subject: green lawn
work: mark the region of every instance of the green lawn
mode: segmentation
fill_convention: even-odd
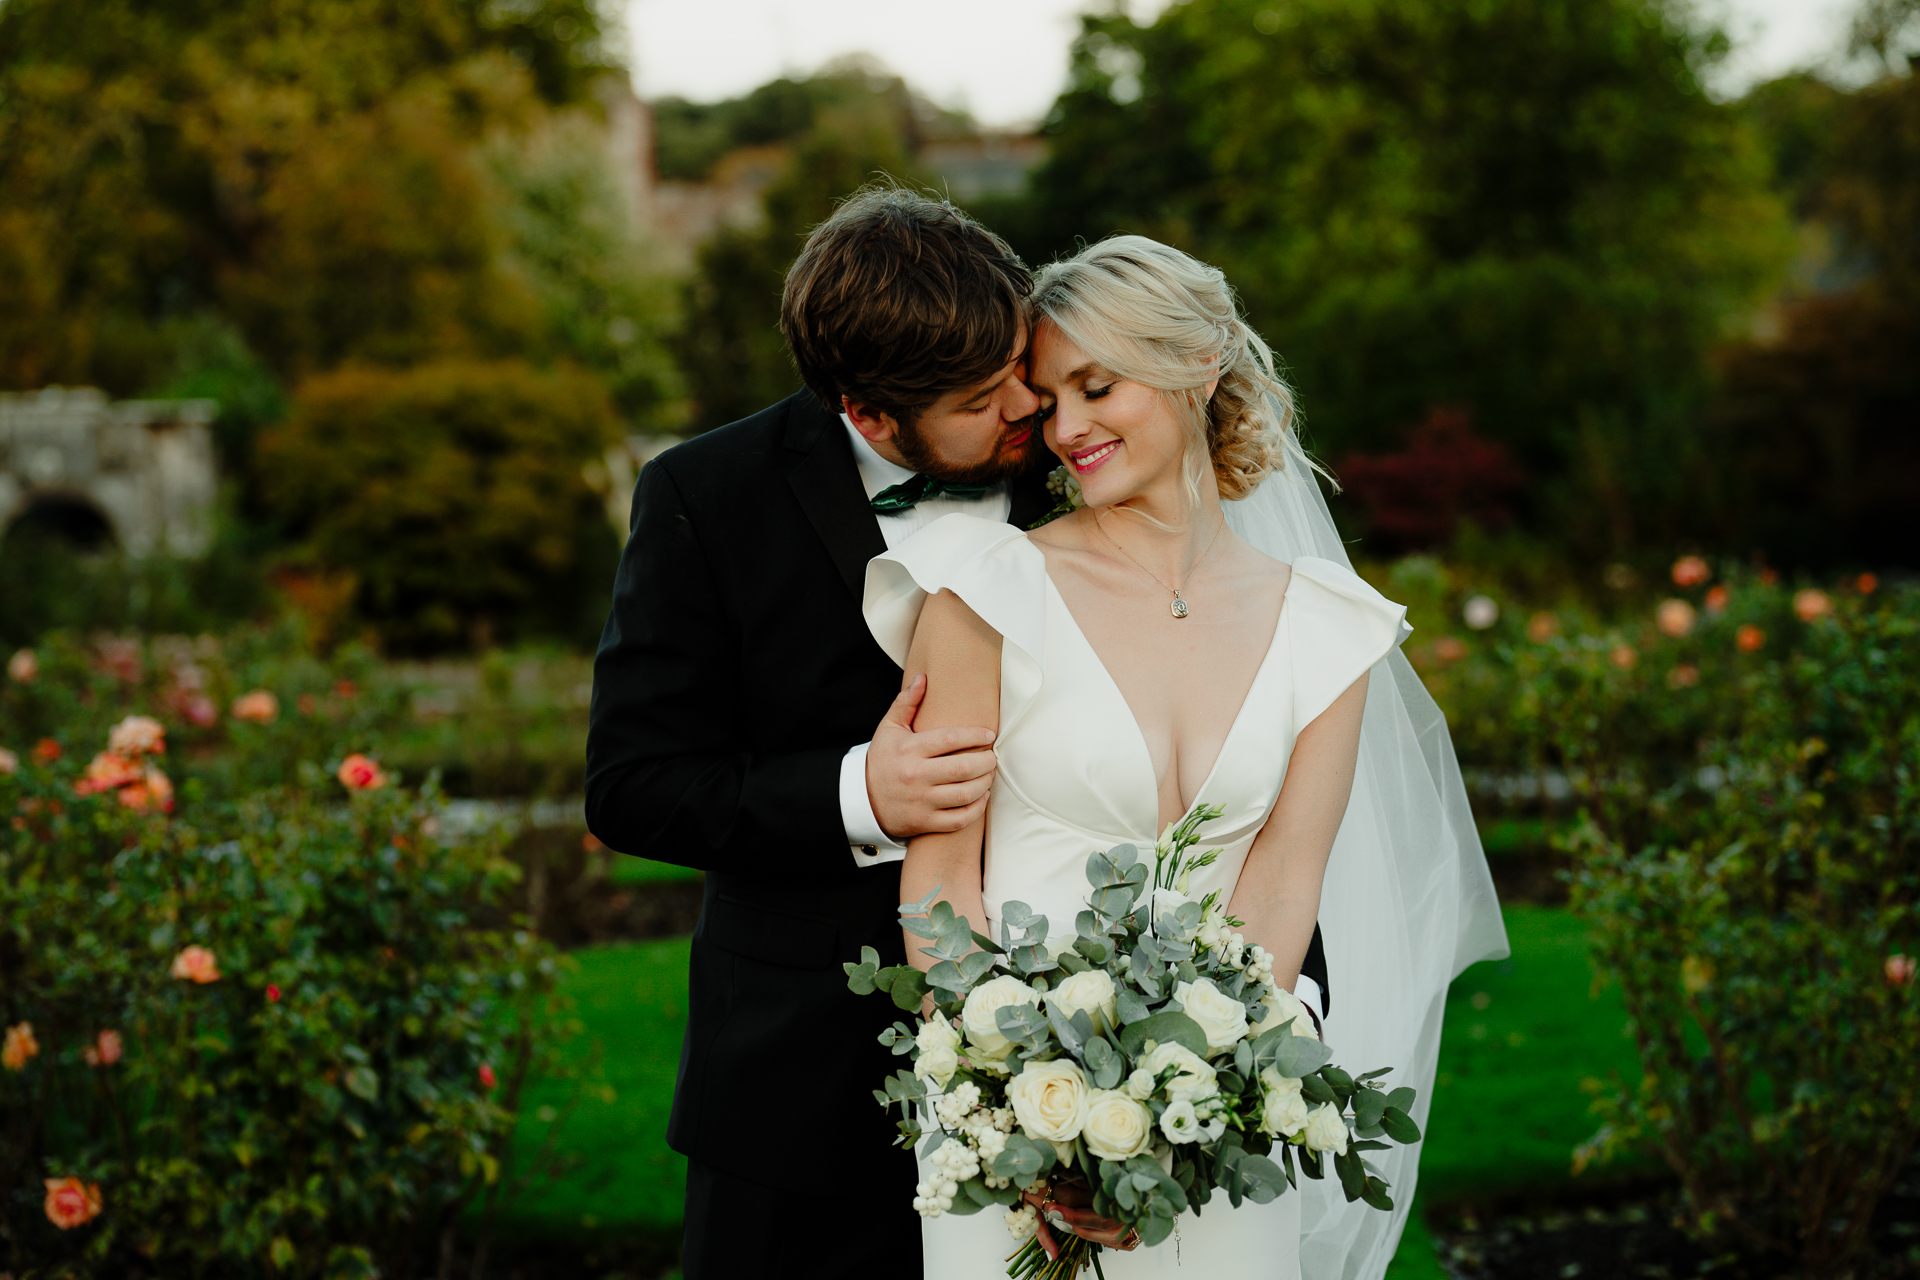
[[[1451,1202],[1568,1179],[1570,1149],[1592,1132],[1581,1080],[1613,1070],[1632,1075],[1636,1063],[1615,992],[1593,994],[1581,927],[1566,911],[1517,906],[1506,911],[1514,957],[1468,970],[1450,993],[1439,1076],[1422,1165],[1421,1200]],[[555,1140],[582,1162],[564,1179],[529,1191],[503,1225],[514,1232],[669,1233],[679,1222],[684,1161],[665,1147],[664,1134],[684,1018],[685,940],[580,950],[567,988],[587,1029],[581,1041],[583,1055],[597,1045],[615,1098],[583,1100]],[[1443,1275],[1426,1232],[1416,1218],[1406,1234],[1390,1280],[1439,1280]],[[530,1108],[563,1105],[561,1090],[531,1099]],[[544,1126],[530,1119],[527,1141],[538,1142]]]

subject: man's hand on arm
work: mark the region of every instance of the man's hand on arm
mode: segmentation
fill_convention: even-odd
[[[916,835],[959,831],[983,816],[997,760],[991,749],[996,734],[986,727],[940,728],[917,733],[912,725],[928,683],[925,676],[917,676],[895,700],[876,729],[864,763],[868,797],[881,830],[900,843]]]

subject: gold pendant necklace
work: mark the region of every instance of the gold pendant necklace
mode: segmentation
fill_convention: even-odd
[[[1098,513],[1093,517],[1096,528],[1115,550],[1163,588],[1171,592],[1170,613],[1175,620],[1182,620],[1188,617],[1191,611],[1190,605],[1182,596],[1181,588],[1170,585],[1144,566],[1105,532]],[[1225,527],[1224,518],[1199,558],[1189,568],[1189,574],[1196,573],[1207,558]]]

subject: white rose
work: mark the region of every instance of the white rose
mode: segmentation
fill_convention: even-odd
[[[1273,1028],[1291,1022],[1295,1034],[1317,1039],[1318,1033],[1303,1003],[1291,993],[1276,986],[1266,998],[1267,1013],[1251,1029],[1251,1034],[1257,1036]]]
[[[1147,1107],[1124,1092],[1113,1090],[1096,1090],[1090,1095],[1082,1134],[1091,1153],[1103,1159],[1124,1160],[1145,1151],[1152,1142],[1154,1118]]]
[[[1220,992],[1211,979],[1202,978],[1192,982],[1181,982],[1176,985],[1175,996],[1181,1003],[1187,1016],[1199,1025],[1206,1036],[1209,1050],[1217,1051],[1230,1048],[1246,1036],[1249,1031],[1245,1007],[1239,1000]]]
[[[916,1036],[916,1045],[923,1050],[942,1048],[957,1050],[960,1044],[960,1037],[950,1022],[943,1016],[922,1023]]]
[[[1270,1135],[1292,1138],[1306,1125],[1309,1115],[1299,1079],[1282,1076],[1273,1066],[1262,1068],[1260,1079],[1265,1094],[1260,1124],[1262,1131]]]
[[[1152,1095],[1155,1085],[1152,1073],[1138,1068],[1129,1075],[1125,1085],[1126,1092],[1134,1099],[1144,1101]]]
[[[1086,1012],[1098,1030],[1102,1024],[1111,1027],[1117,1018],[1116,988],[1108,973],[1100,969],[1089,969],[1066,978],[1046,996],[1047,1006],[1069,1020],[1075,1012]]]
[[[1202,1137],[1201,1126],[1192,1102],[1181,1100],[1171,1104],[1161,1116],[1160,1129],[1168,1141],[1176,1145],[1192,1143]]]
[[[1314,1110],[1308,1118],[1303,1135],[1305,1145],[1318,1152],[1332,1152],[1337,1155],[1345,1154],[1348,1146],[1349,1132],[1339,1109],[1334,1103],[1327,1103]]]
[[[921,1049],[914,1062],[914,1073],[918,1076],[931,1080],[938,1089],[944,1089],[960,1065],[957,1050],[947,1045]]]
[[[1007,1086],[1008,1098],[1020,1127],[1029,1138],[1057,1143],[1070,1143],[1082,1132],[1087,1112],[1089,1089],[1081,1068],[1071,1061],[1057,1060],[1048,1062],[1029,1063]]]
[[[1177,916],[1180,906],[1196,901],[1186,894],[1172,888],[1162,888],[1154,889],[1150,902],[1150,923],[1155,926],[1163,915]]]
[[[1214,1096],[1218,1091],[1215,1068],[1197,1055],[1176,1042],[1158,1044],[1140,1060],[1140,1068],[1156,1079],[1170,1067],[1176,1068],[1175,1073],[1164,1086],[1170,1100],[1195,1102]]]
[[[989,1059],[1004,1058],[1012,1044],[999,1030],[995,1018],[998,1009],[1019,1004],[1037,1005],[1040,996],[1028,984],[1010,975],[1001,975],[977,986],[968,994],[961,1015],[968,1041]]]

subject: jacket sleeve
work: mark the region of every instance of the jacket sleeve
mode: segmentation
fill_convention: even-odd
[[[838,799],[839,768],[848,744],[788,753],[755,753],[745,749],[743,724],[755,711],[741,700],[743,640],[723,601],[711,562],[672,475],[656,460],[647,465],[636,483],[629,540],[622,556],[595,666],[587,748],[586,813],[589,829],[614,850],[710,871],[811,878],[854,875]]]

